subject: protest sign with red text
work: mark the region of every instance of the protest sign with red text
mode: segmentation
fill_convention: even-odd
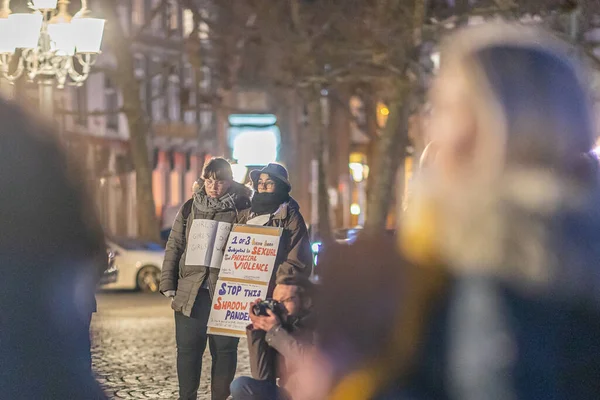
[[[229,336],[245,337],[245,328],[249,323],[250,304],[258,298],[265,299],[270,281],[273,274],[282,230],[281,228],[243,225],[235,225],[232,229],[226,246],[212,305],[208,325],[208,333]]]

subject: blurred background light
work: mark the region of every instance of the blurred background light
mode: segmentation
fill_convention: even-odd
[[[246,177],[246,172],[247,174],[248,169],[245,165],[241,164],[232,164],[231,166],[233,174],[233,177],[236,182],[241,183],[243,184]]]
[[[233,146],[233,158],[237,160],[238,164],[246,166],[255,166],[266,165],[277,160],[278,152],[278,138],[271,130],[248,130],[242,132],[234,139]]]

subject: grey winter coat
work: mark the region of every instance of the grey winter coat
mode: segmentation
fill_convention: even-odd
[[[247,187],[234,182],[229,192],[233,196],[235,205],[229,209],[216,211],[201,211],[194,202],[194,198],[190,199],[182,206],[177,215],[167,242],[160,283],[160,291],[164,294],[169,291],[175,291],[175,296],[172,303],[172,308],[176,311],[182,312],[185,316],[190,316],[197,295],[203,283],[207,280],[210,295],[212,299],[220,270],[206,266],[191,266],[185,264],[188,234],[194,219],[204,219],[227,222],[234,224],[240,222],[241,212],[250,206],[250,191]],[[205,193],[202,186],[199,193]],[[189,213],[183,211],[189,209]]]
[[[276,212],[271,216],[269,220],[264,226],[284,228],[280,242],[279,250],[275,265],[274,279],[272,279],[272,286],[283,278],[295,275],[302,275],[308,277],[312,274],[313,262],[309,236],[306,224],[300,212],[300,208],[298,204],[294,199],[290,198],[289,202],[282,204]],[[240,214],[240,223],[245,224],[249,220],[255,216],[248,209]]]

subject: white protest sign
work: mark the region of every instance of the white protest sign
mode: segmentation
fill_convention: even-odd
[[[210,266],[212,268],[220,268],[221,266],[225,248],[226,246],[228,237],[232,227],[231,224],[227,223],[220,222],[218,226],[216,231],[212,257],[211,259]]]
[[[270,281],[272,275],[280,241],[280,232],[279,228],[254,228],[263,233],[251,233],[236,231],[232,231],[227,245],[226,250],[221,267],[220,278],[235,278],[266,283]],[[264,230],[272,229],[271,232]]]
[[[231,224],[229,223],[203,219],[194,219],[188,235],[185,263],[187,265],[196,265],[213,267],[213,265],[220,266],[221,261],[223,254],[223,243],[226,241],[227,235],[231,228]]]
[[[210,315],[208,323],[208,333],[232,336],[245,337],[246,327],[250,324],[249,313],[252,312],[251,307],[251,303],[257,299],[266,297],[268,286],[267,284],[259,284],[221,280],[220,279],[217,283]]]
[[[208,325],[208,333],[220,335],[244,337],[246,327],[249,323],[250,303],[257,299],[266,297],[269,283],[273,274],[282,228],[241,225],[236,225],[232,228],[227,242],[215,293],[213,299]]]

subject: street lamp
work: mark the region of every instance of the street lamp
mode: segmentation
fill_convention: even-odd
[[[68,11],[69,0],[32,0],[29,6],[33,11],[29,13],[11,13],[9,6],[10,0],[1,0],[0,15],[0,71],[5,79],[12,83],[25,73],[29,80],[38,82],[40,91],[40,107],[47,116],[52,117],[52,91],[54,84],[58,88],[64,88],[65,84],[81,86],[87,78],[100,50],[104,28],[105,20],[90,17],[90,12],[87,6],[87,0],[82,0],[82,9],[72,17]],[[10,66],[15,57],[18,57],[14,71],[10,72]]]
[[[376,118],[378,127],[382,129],[384,128],[387,122],[390,113],[390,109],[383,103],[381,102],[377,102],[377,107],[376,105],[377,111]]]

